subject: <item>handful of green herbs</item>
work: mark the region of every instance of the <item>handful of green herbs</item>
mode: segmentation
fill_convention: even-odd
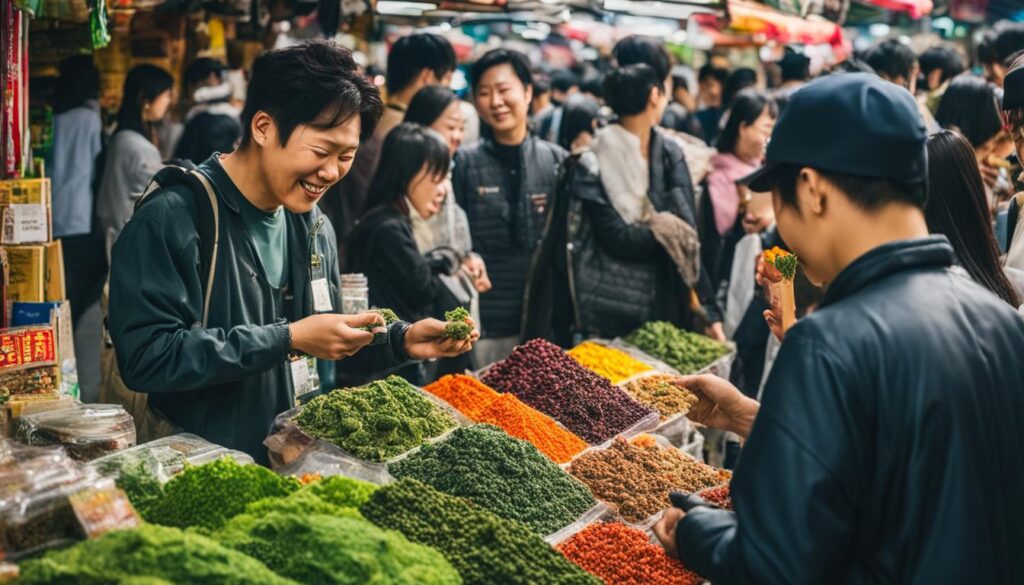
[[[445,319],[446,323],[443,335],[444,338],[459,340],[463,340],[468,339],[474,327],[466,320],[470,317],[469,311],[462,307],[458,307],[445,313]]]

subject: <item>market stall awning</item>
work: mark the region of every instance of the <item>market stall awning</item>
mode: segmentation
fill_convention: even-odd
[[[804,18],[784,13],[766,5],[747,0],[729,0],[728,4],[729,24],[728,28],[733,31],[746,34],[763,36],[767,39],[783,43],[824,44],[839,44],[842,40],[842,31],[840,26],[821,17],[811,16]]]
[[[889,10],[908,13],[911,18],[918,19],[925,15],[930,14],[933,9],[933,0],[858,0],[861,2],[870,5]]]

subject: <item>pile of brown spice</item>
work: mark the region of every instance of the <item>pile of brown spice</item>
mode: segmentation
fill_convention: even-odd
[[[608,448],[586,452],[573,461],[568,471],[585,484],[597,498],[617,507],[619,513],[627,522],[640,523],[670,506],[669,492],[690,493],[722,484],[726,479],[717,470],[676,449],[660,445],[650,435],[643,435],[630,442],[618,437]]]
[[[655,408],[659,413],[662,421],[678,414],[685,414],[699,401],[698,397],[692,392],[680,383],[681,377],[669,374],[653,374],[634,379],[621,386],[627,393],[639,402]]]

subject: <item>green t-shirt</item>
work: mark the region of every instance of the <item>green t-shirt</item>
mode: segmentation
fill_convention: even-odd
[[[258,255],[264,269],[267,279],[272,286],[282,286],[286,275],[285,270],[287,258],[287,225],[284,207],[279,207],[275,212],[266,212],[254,206],[247,200],[243,198],[240,207],[240,211],[247,228],[255,244]]]

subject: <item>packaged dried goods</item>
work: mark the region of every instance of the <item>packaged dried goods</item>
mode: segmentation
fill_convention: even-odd
[[[21,442],[32,445],[62,445],[67,449],[69,456],[78,461],[88,461],[135,445],[136,433],[133,419],[121,405],[95,404],[75,404],[66,408],[21,416],[14,420],[14,437]]]
[[[727,510],[733,510],[733,506],[731,498],[730,486],[727,484],[716,487],[704,489],[696,494],[710,503]]]
[[[67,455],[63,449],[17,445],[7,441],[0,441],[0,559],[17,559],[51,548],[67,545],[82,539],[98,536],[111,530],[138,526],[139,518],[121,490],[116,489],[112,481],[80,468]]]

